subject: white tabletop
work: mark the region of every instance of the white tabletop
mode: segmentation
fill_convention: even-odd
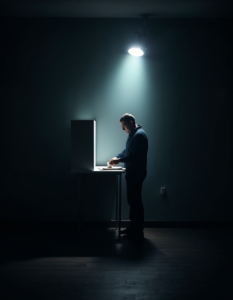
[[[108,168],[110,169],[108,170],[102,170],[102,168],[106,168],[108,166],[97,166],[93,169],[95,170],[71,170],[71,173],[79,174],[90,173],[125,173],[126,169],[127,168],[123,168],[120,170],[116,170]]]
[[[110,173],[117,172],[124,173],[126,169],[127,168],[122,168],[121,170],[117,169],[119,170],[115,170],[112,168],[107,169],[109,170],[102,170],[102,168],[106,168],[108,166],[97,166],[94,168],[94,172],[106,172]]]

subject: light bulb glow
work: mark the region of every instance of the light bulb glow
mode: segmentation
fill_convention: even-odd
[[[134,56],[141,56],[145,53],[139,48],[132,48],[128,50],[128,53]]]

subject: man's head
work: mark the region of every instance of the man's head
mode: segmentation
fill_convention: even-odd
[[[137,126],[135,118],[133,115],[127,113],[123,115],[120,120],[121,125],[122,129],[123,130],[128,134],[132,132],[132,130],[134,130]]]

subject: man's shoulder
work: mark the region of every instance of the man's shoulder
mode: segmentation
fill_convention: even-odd
[[[135,137],[138,136],[140,136],[147,137],[145,130],[143,128],[139,128],[135,133]]]
[[[145,131],[140,129],[140,132],[139,130],[134,134],[132,142],[134,143],[143,144],[148,143],[148,139],[146,134]]]

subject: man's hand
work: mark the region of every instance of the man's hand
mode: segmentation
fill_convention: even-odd
[[[113,157],[115,158],[111,158],[109,161],[109,165],[111,161],[119,159],[117,157]]]
[[[120,159],[116,157],[113,157],[115,158],[111,158],[109,161],[109,163],[111,166],[118,165],[120,163]]]
[[[117,159],[117,157],[113,157],[115,158],[111,158],[109,161],[110,164],[110,161]]]

